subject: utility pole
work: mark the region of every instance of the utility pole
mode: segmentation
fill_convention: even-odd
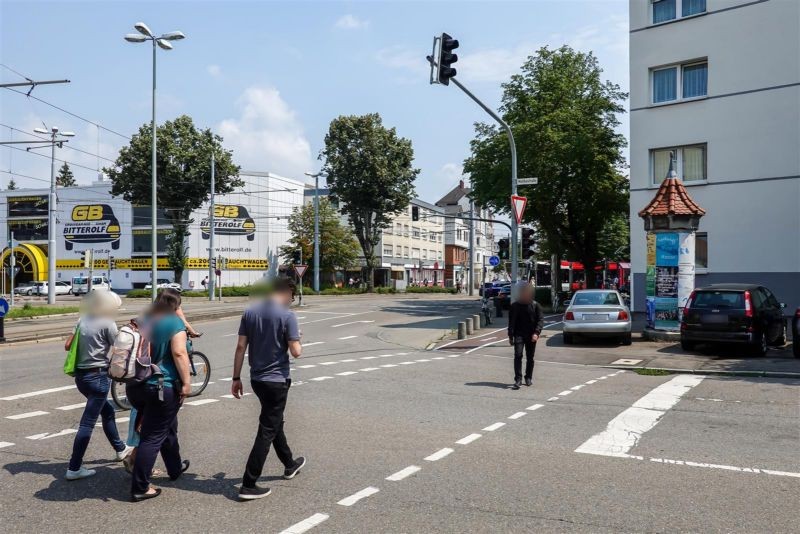
[[[313,289],[318,295],[320,291],[320,260],[319,258],[320,252],[319,218],[319,177],[323,174],[319,172],[315,173],[305,172],[306,175],[315,179],[314,202],[314,243],[313,252],[314,256],[313,263]]]
[[[470,208],[469,231],[469,270],[468,272],[469,296],[474,296],[474,261],[475,257],[474,250],[475,243],[474,228],[475,223],[474,216],[474,203],[472,199],[470,199]]]
[[[10,282],[11,286],[10,291],[10,306],[13,307],[14,305],[14,282],[15,278],[16,262],[14,252],[14,234],[13,230],[10,234],[10,240],[9,244],[10,252],[9,262],[10,268]]]
[[[209,261],[208,280],[208,296],[210,302],[214,300],[215,271],[213,259],[215,251],[214,248],[215,224],[215,157],[212,152],[211,161],[211,188],[209,214],[209,248],[208,257]]]

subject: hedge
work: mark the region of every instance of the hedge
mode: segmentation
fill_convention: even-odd
[[[420,287],[413,286],[405,288],[407,293],[443,293],[456,294],[456,288],[447,288],[438,286],[434,286]]]

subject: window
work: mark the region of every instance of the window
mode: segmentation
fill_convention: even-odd
[[[396,223],[395,230],[395,235],[401,236],[402,234],[403,236],[403,225],[400,223]]]
[[[420,233],[420,234],[422,240],[427,240],[427,231],[426,229],[422,229]]]
[[[706,144],[651,150],[652,184],[660,184],[667,175],[671,153],[675,152],[675,170],[678,175],[685,183],[692,182],[705,181],[707,177],[706,168]]]
[[[412,259],[419,259],[420,257],[420,249],[418,248],[412,248],[412,256],[411,254]]]
[[[706,0],[682,0],[682,16],[685,17],[702,13],[706,12]]]
[[[652,0],[653,24],[659,24],[676,18],[676,0]]]
[[[708,236],[706,232],[700,233],[699,232],[695,234],[695,269],[708,269]]]
[[[384,245],[383,248],[383,255],[388,257],[392,257],[393,255],[393,246],[391,245]]]
[[[405,246],[403,248],[403,258],[409,258],[409,247]]]
[[[707,96],[708,68],[707,61],[690,63],[651,70],[652,94],[652,102],[655,104]]]
[[[429,234],[429,241],[434,242],[436,242],[436,234],[434,231],[430,231]]]
[[[437,253],[437,256],[438,260],[442,260],[443,258],[443,254],[441,250],[440,249]]]
[[[417,227],[412,227],[412,237],[418,239],[420,238],[420,229]]]
[[[408,225],[404,225],[404,230],[403,235],[406,237],[410,236],[409,235],[409,227]]]
[[[422,249],[422,258],[423,260],[427,260],[428,258],[428,250],[426,249]]]

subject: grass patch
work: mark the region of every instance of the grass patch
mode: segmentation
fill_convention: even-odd
[[[27,303],[21,308],[16,307],[10,310],[5,317],[10,319],[17,318],[23,318],[74,313],[79,311],[79,306],[61,306],[57,307],[43,306],[33,306]]]
[[[647,376],[664,376],[672,374],[671,372],[666,370],[660,369],[633,369],[637,374]]]

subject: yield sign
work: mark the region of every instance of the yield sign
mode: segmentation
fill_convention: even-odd
[[[296,273],[299,278],[302,278],[308,267],[308,265],[301,264],[297,264],[293,266]]]
[[[515,218],[518,224],[520,224],[527,202],[527,198],[522,196],[512,195],[511,198],[511,202]]]

